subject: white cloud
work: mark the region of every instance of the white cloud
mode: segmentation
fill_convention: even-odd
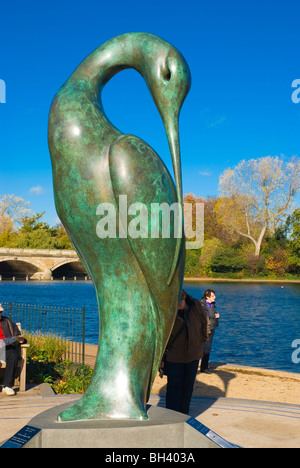
[[[227,117],[223,116],[222,117],[212,122],[208,125],[209,128],[213,128],[223,124],[226,120],[226,118]]]
[[[202,176],[207,177],[212,175],[212,173],[208,171],[199,171],[198,174]]]
[[[29,193],[33,195],[38,196],[45,194],[45,190],[42,186],[38,185],[39,186],[32,187],[29,191]]]

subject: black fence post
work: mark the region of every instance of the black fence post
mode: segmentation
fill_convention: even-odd
[[[22,330],[28,334],[35,333],[46,335],[56,336],[64,341],[68,344],[67,356],[75,362],[80,362],[85,363],[85,330],[86,310],[85,306],[80,309],[55,307],[51,306],[39,306],[28,304],[20,304],[11,302],[3,304],[8,313],[9,318],[16,322],[21,322]],[[78,320],[77,313],[82,317]],[[82,346],[80,351],[80,345]]]

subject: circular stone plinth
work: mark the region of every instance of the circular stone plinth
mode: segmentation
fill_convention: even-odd
[[[150,406],[148,410],[149,419],[145,421],[117,420],[90,420],[74,422],[57,422],[57,415],[72,405],[74,403],[67,403],[50,409],[38,415],[30,421],[28,425],[42,429],[24,448],[197,448],[210,448],[218,446],[204,435],[185,422],[190,419],[187,415],[155,406]]]

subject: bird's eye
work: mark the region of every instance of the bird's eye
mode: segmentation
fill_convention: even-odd
[[[163,73],[163,79],[166,81],[170,81],[171,77],[171,70],[170,72],[169,68],[166,68]]]

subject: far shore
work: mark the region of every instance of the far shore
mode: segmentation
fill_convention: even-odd
[[[193,278],[184,277],[184,282],[226,282],[259,283],[280,283],[278,284],[287,283],[300,283],[300,279],[286,279],[258,278],[241,278],[237,279],[235,278],[223,278],[201,277],[191,277]],[[7,278],[3,279],[0,275],[0,283],[11,282],[9,281],[17,282],[21,281],[32,282],[42,282],[46,283],[49,282],[66,281],[89,282],[93,281],[89,278],[81,278],[74,276],[74,278],[62,278],[48,279],[40,278],[42,279],[32,278]]]
[[[271,283],[269,282],[276,283],[300,283],[300,279],[271,279],[243,278],[239,279],[223,278],[199,277],[195,278],[186,278],[185,276],[184,281],[187,282],[189,281],[194,282],[259,282],[263,283],[266,282]]]

